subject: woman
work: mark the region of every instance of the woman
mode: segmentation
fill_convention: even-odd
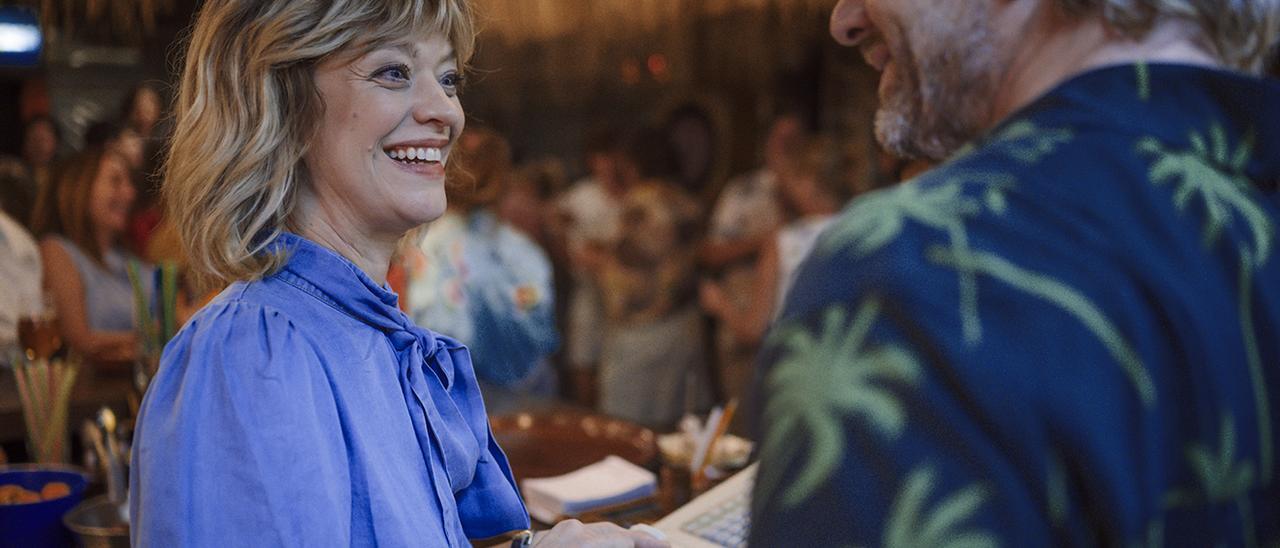
[[[138,160],[134,168],[139,176],[139,203],[131,217],[128,232],[128,240],[134,251],[146,256],[156,234],[168,230],[165,226],[158,194],[160,176],[158,162],[171,129],[163,112],[163,102],[160,92],[151,83],[141,82],[133,86],[125,96],[119,108],[119,120],[137,140],[128,142],[131,146],[135,141],[141,147],[130,152]]]
[[[89,126],[85,133],[85,143],[86,147],[102,148],[121,157],[131,171],[138,172],[142,169],[145,158],[145,142],[141,135],[130,126],[113,121],[99,121]]]
[[[401,261],[408,276],[408,291],[401,297],[408,302],[408,312],[416,322],[458,339],[469,348],[488,410],[494,413],[514,412],[555,396],[557,380],[548,358],[560,343],[554,317],[554,300],[551,265],[542,249],[526,236],[498,218],[491,209],[505,191],[511,174],[509,144],[492,129],[470,129],[459,141],[454,164],[473,181],[450,190],[448,213],[430,225],[420,238],[411,237],[402,249]]]
[[[126,124],[145,140],[151,139],[156,125],[160,120],[162,112],[162,102],[159,92],[148,83],[139,83],[129,90],[121,104],[120,111],[120,117]]]
[[[472,48],[473,31],[466,0],[350,0],[251,2],[214,0],[204,3],[193,29],[176,108],[176,124],[163,196],[195,268],[227,288],[187,324],[168,346],[143,403],[134,440],[131,500],[134,545],[311,545],[468,546],[468,541],[528,527],[529,521],[506,460],[489,430],[469,355],[460,343],[416,326],[397,308],[397,296],[384,288],[389,262],[403,234],[445,212],[445,165],[465,120],[457,95],[461,70]],[[590,545],[604,536],[616,546],[645,545],[647,537],[609,525],[558,524],[537,545]]]
[[[134,329],[134,298],[126,264],[134,258],[118,245],[136,195],[125,160],[99,148],[89,148],[58,168],[38,198],[33,218],[33,231],[39,239],[46,288],[51,295],[63,339],[68,347],[91,362],[102,364],[131,363],[138,355],[138,341]]]
[[[0,186],[0,204],[7,213],[26,227],[30,227],[31,216],[36,199],[48,181],[50,168],[54,162],[60,142],[61,135],[55,122],[47,116],[41,115],[30,120],[23,126],[22,135],[21,159],[15,163],[5,161],[0,168],[4,173],[5,184]]]

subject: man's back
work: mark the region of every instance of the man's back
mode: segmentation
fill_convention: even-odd
[[[1280,539],[1280,489],[1276,488],[1275,415],[1280,395],[1280,231],[1280,85],[1228,73],[1180,66],[1139,64],[1098,70],[1073,79],[1002,123],[972,149],[909,184],[860,199],[819,242],[764,353],[765,408],[760,475],[755,494],[753,544],[766,546],[826,544],[921,546],[948,544],[1030,546],[1059,543],[1145,546],[1170,541],[1195,545],[1258,545]]]

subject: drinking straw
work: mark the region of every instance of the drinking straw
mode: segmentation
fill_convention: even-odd
[[[694,480],[697,485],[703,485],[706,479],[705,474],[706,468],[714,456],[715,447],[718,441],[724,436],[731,421],[738,405],[738,400],[735,398],[730,400],[716,425],[714,433],[708,442],[704,457],[701,462],[701,466],[695,471]]]
[[[67,433],[70,396],[79,370],[79,365],[75,362],[54,364],[57,372],[57,390],[50,420],[49,434],[53,439],[53,447],[48,456],[58,458],[63,455],[63,447]]]
[[[159,342],[158,348],[162,348],[175,335],[177,323],[176,308],[178,277],[177,265],[172,262],[163,262],[160,267],[162,279],[162,302],[162,338]]]
[[[722,407],[716,406],[711,411],[696,440],[694,452],[691,457],[690,468],[690,472],[696,474],[702,467],[703,462],[707,455],[706,450],[722,415],[723,411]]]
[[[37,462],[55,462],[62,460],[68,421],[70,396],[81,364],[74,360],[52,362],[42,359],[27,363],[14,363],[14,372],[29,442]]]
[[[35,408],[32,398],[31,384],[28,379],[28,374],[25,367],[20,363],[15,363],[13,368],[18,388],[19,397],[23,408],[23,414],[28,433],[32,433],[37,432],[37,421]]]
[[[130,260],[127,265],[127,271],[133,294],[136,319],[139,335],[142,340],[144,354],[151,355],[154,351],[156,342],[153,334],[155,329],[154,322],[148,306],[146,296],[139,273],[138,261]]]

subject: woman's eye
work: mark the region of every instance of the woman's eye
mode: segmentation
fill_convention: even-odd
[[[373,75],[374,78],[393,82],[407,82],[410,78],[410,70],[407,65],[399,64],[391,65],[378,69]]]
[[[441,86],[452,93],[456,93],[463,85],[464,79],[462,75],[456,72],[451,71],[440,77]]]

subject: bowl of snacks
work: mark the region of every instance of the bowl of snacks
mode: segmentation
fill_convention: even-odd
[[[0,547],[16,546],[33,547],[58,546],[74,546],[74,538],[61,522],[63,515],[80,502],[88,485],[88,476],[84,471],[68,466],[44,465],[12,465],[0,468]]]

